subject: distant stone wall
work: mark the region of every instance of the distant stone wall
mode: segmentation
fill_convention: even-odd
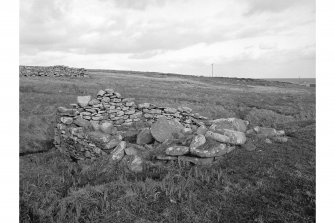
[[[19,67],[20,71],[20,76],[24,76],[28,77],[33,76],[42,76],[63,77],[88,77],[88,74],[85,68],[75,68],[59,65],[56,66],[45,66],[47,67],[41,66],[21,66]]]

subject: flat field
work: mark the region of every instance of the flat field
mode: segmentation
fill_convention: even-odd
[[[229,78],[214,78],[152,73],[120,72],[101,70],[90,70],[90,78],[20,77],[20,222],[27,222],[193,222],[315,222],[315,89],[292,84],[260,80]],[[175,163],[167,166],[150,167],[140,174],[131,173],[115,165],[106,171],[102,171],[105,159],[101,158],[85,169],[66,157],[53,148],[52,140],[55,110],[59,106],[67,106],[71,103],[75,103],[78,95],[96,94],[98,89],[112,88],[125,97],[135,97],[137,103],[148,102],[158,105],[174,107],[187,106],[199,113],[210,118],[236,117],[249,120],[252,125],[270,126],[279,129],[284,129],[289,137],[289,141],[283,144],[277,143],[269,144],[258,142],[256,151],[249,151],[239,148],[224,157],[219,163],[209,167],[199,167]]]

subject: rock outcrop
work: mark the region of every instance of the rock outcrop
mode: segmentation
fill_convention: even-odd
[[[88,77],[88,74],[85,68],[75,68],[59,65],[56,66],[20,66],[19,68],[20,72],[20,76],[24,76],[28,77],[35,76],[43,76],[62,77]]]
[[[143,151],[160,151],[153,158],[166,162],[171,161],[186,162],[198,165],[209,165],[237,148],[246,148],[249,152],[256,149],[251,138],[257,138],[262,140],[283,143],[288,141],[284,131],[279,131],[270,128],[249,126],[247,121],[235,118],[210,120],[196,113],[192,113],[192,109],[185,107],[174,108],[157,106],[149,103],[137,104],[134,98],[125,98],[111,88],[98,91],[96,97],[86,96],[78,96],[76,104],[71,104],[72,108],[59,107],[57,111],[54,143],[61,151],[78,160],[93,159],[103,156],[109,156],[110,162],[124,162],[130,171],[141,172],[146,159]]]

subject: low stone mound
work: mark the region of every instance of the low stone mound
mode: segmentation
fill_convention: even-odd
[[[62,77],[89,77],[87,70],[83,68],[75,68],[66,66],[58,65],[56,66],[20,66],[19,68],[20,72],[20,76],[30,77],[33,76],[43,76]]]
[[[191,108],[185,107],[174,108],[157,106],[149,103],[137,104],[134,98],[125,98],[111,88],[98,91],[96,97],[88,96],[77,96],[77,104],[71,104],[71,108],[59,107],[57,111],[54,143],[56,147],[76,160],[95,159],[101,156],[109,156],[110,162],[119,162],[123,160],[131,171],[142,171],[148,153],[155,154],[153,159],[167,162],[176,160],[201,165],[208,165],[237,148],[245,148],[250,151],[256,149],[251,140],[256,137],[268,143],[276,142],[281,143],[288,141],[284,131],[278,131],[272,128],[249,126],[249,122],[235,118],[210,120],[206,117],[193,113]]]

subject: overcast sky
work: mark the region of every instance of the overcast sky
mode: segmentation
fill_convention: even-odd
[[[167,72],[200,75],[211,75],[211,64],[214,63],[214,74],[218,76],[282,78],[291,77],[315,77],[315,0],[20,0],[20,65],[64,65],[89,68],[101,68]]]

